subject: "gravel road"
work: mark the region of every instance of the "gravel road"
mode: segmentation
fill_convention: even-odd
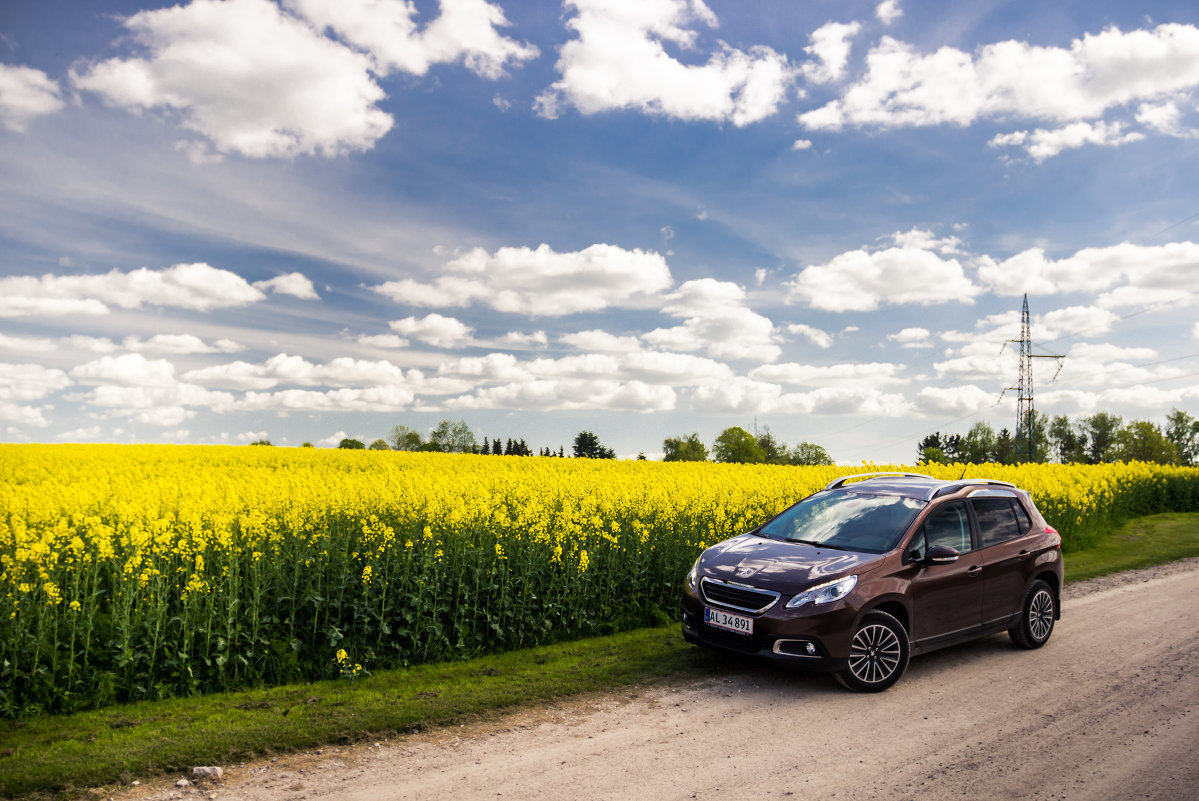
[[[826,678],[751,665],[709,680],[537,708],[473,726],[442,729],[381,743],[334,749],[228,768],[224,783],[176,789],[173,779],[120,794],[121,799],[205,798],[274,801],[333,798],[351,801],[552,799],[556,801],[712,799],[1067,799],[1074,801],[1196,798],[1199,783],[1199,559],[1068,586],[1058,628],[1043,650],[1022,652],[1003,635],[915,658],[899,685],[880,695],[851,695]]]

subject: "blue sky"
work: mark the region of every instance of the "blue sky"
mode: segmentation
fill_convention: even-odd
[[[397,423],[425,431],[442,419],[464,419],[479,437],[524,438],[531,448],[566,446],[585,428],[623,456],[660,455],[663,437],[696,432],[709,443],[728,425],[768,427],[782,442],[816,441],[842,463],[913,460],[920,437],[935,430],[964,433],[976,421],[1013,428],[1016,351],[1022,295],[1028,292],[1038,352],[1067,356],[1034,364],[1037,409],[1077,417],[1103,411],[1161,423],[1173,407],[1199,415],[1199,9],[1192,3],[873,3],[571,0],[563,4],[506,0],[195,0],[186,4],[14,1],[0,5],[0,433],[6,441],[334,444],[345,435],[373,441]]]

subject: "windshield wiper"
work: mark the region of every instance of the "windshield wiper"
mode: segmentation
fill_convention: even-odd
[[[789,538],[785,541],[811,545],[820,548],[820,547],[839,550],[851,550],[848,548],[827,542],[819,542],[810,540],[795,538]]]

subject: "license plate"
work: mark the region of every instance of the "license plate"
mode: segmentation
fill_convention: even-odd
[[[729,613],[721,610],[705,607],[704,621],[709,625],[742,634],[753,634],[753,618]]]

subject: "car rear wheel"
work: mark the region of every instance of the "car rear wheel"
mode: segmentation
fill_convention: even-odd
[[[1022,648],[1033,649],[1041,647],[1049,638],[1053,630],[1057,611],[1057,600],[1048,584],[1041,580],[1036,580],[1030,587],[1026,597],[1020,623],[1008,631],[1013,642]]]
[[[897,682],[907,667],[910,653],[907,632],[899,621],[888,613],[876,610],[868,613],[864,616],[851,642],[849,662],[846,669],[833,675],[844,687],[857,692],[878,692],[888,688]]]

